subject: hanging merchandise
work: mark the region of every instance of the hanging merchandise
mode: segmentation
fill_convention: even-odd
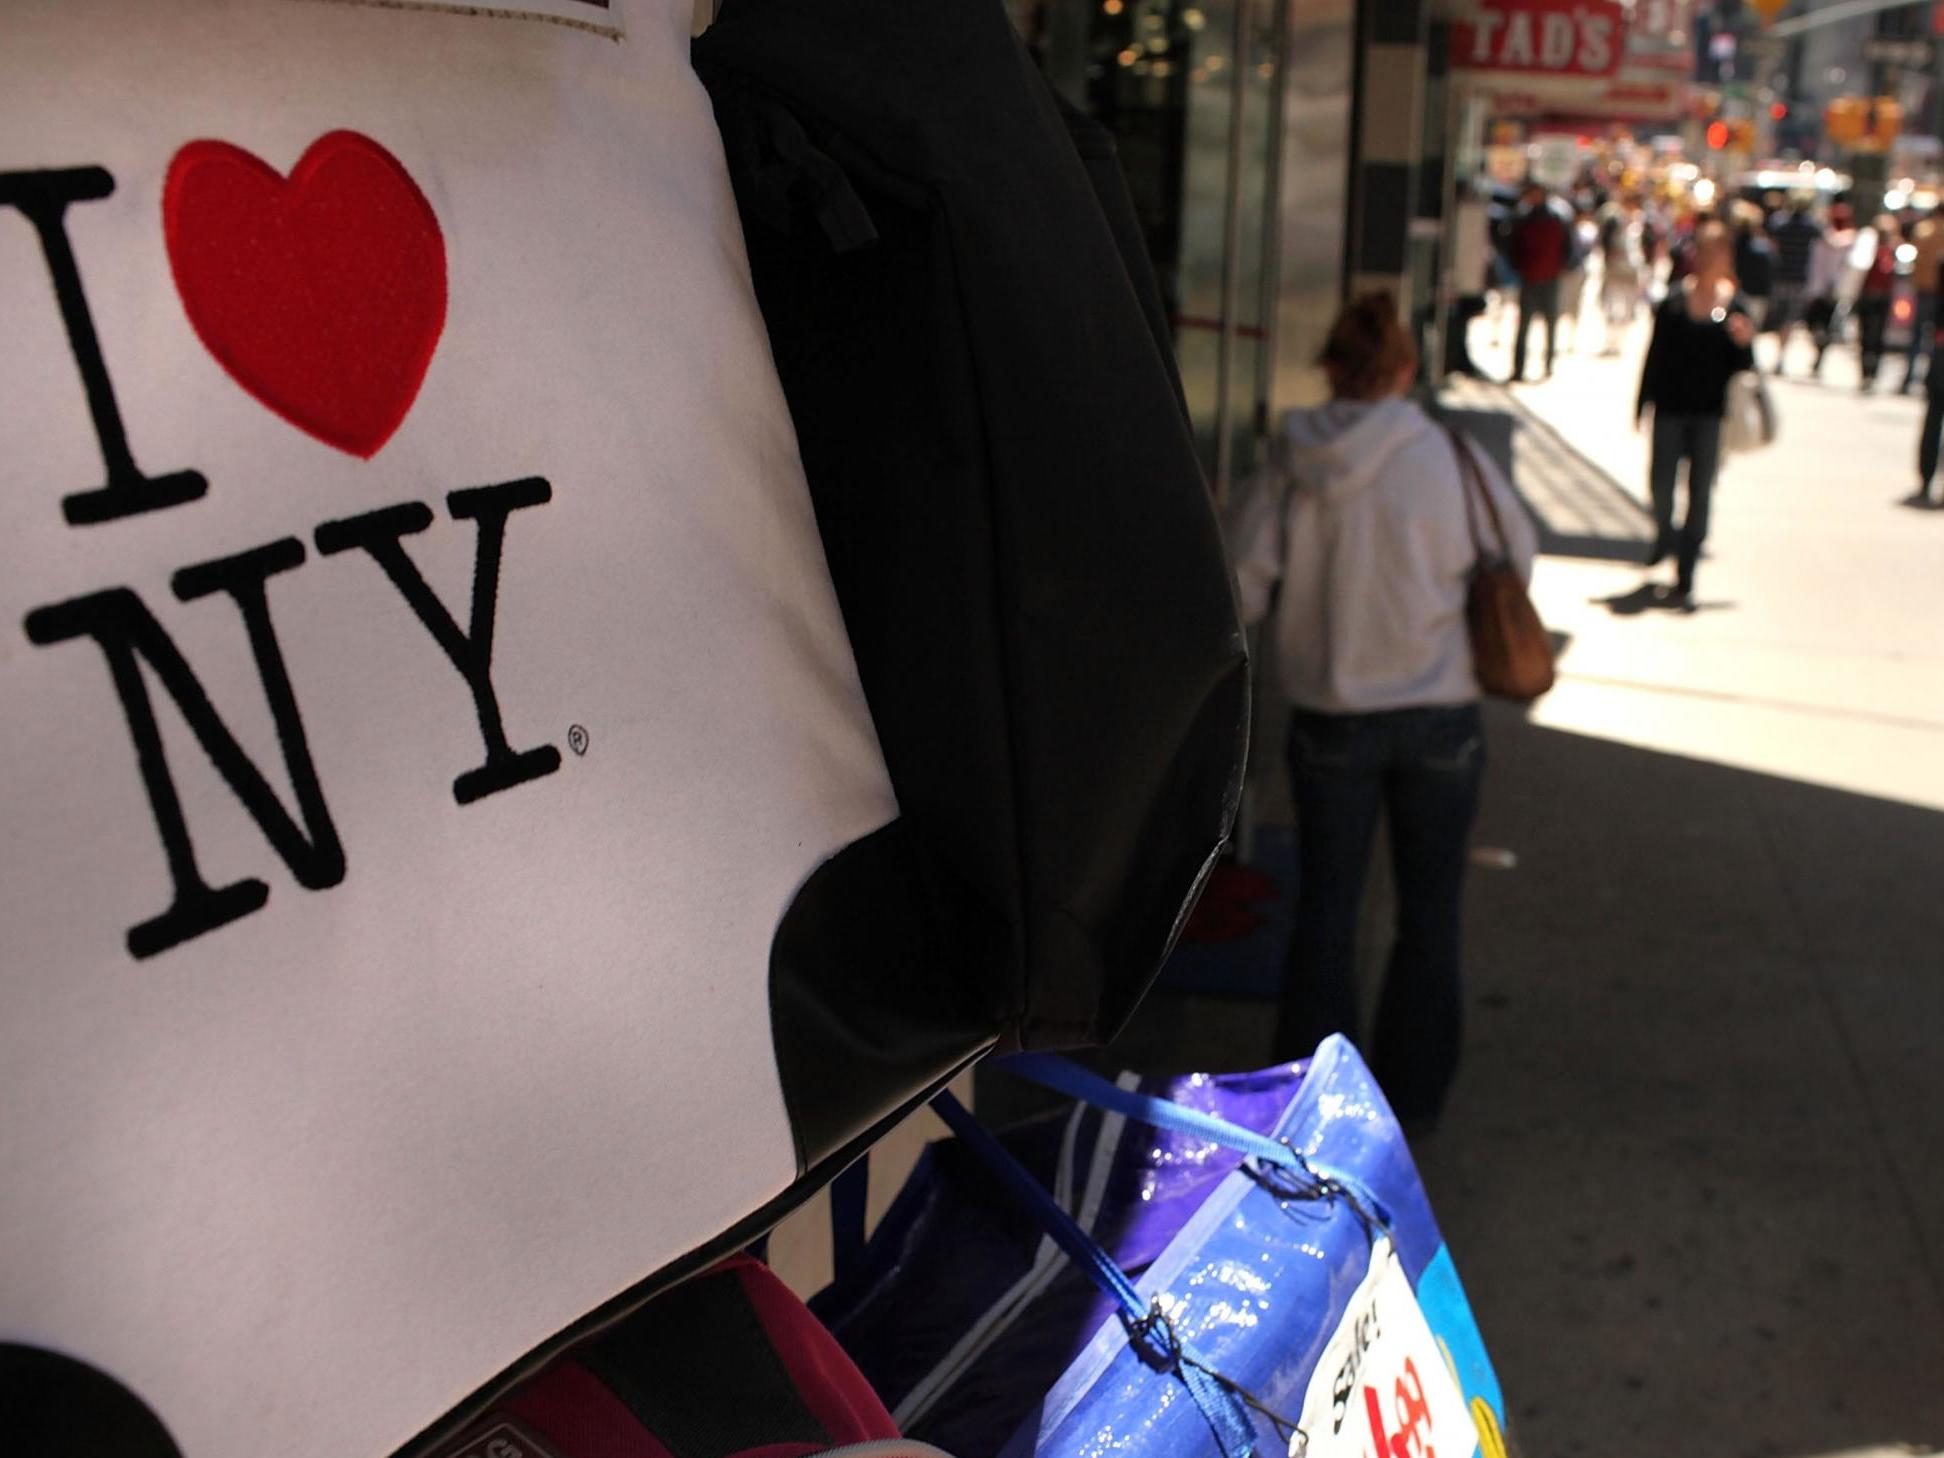
[[[504,1395],[437,1458],[784,1458],[803,1458],[867,1443],[891,1444],[883,1458],[909,1458],[890,1418],[857,1370],[813,1316],[765,1265],[741,1254],[659,1295]]]
[[[1242,1452],[1361,1458],[1435,1453],[1504,1458],[1504,1402],[1468,1304],[1393,1116],[1351,1045],[1331,1037],[1308,1063],[1254,1073],[1111,1083],[1057,1060],[1019,1060],[1020,1071],[1086,1101],[996,1140],[957,1121],[959,1138],[932,1146],[867,1245],[862,1264],[811,1302],[910,1434],[955,1451],[1056,1458],[1103,1451],[1240,1458]]]
[[[729,0],[694,51],[722,127],[761,305],[858,664],[903,816],[877,860],[948,907],[952,937],[883,967],[872,998],[844,1004],[867,1021],[818,1030],[851,1050],[851,1077],[869,1080],[911,1044],[905,1013],[982,968],[1004,968],[1008,1021],[1024,1046],[1072,1045],[1111,1037],[1146,989],[1233,814],[1248,714],[1246,668],[1224,558],[1181,401],[1154,281],[1105,133],[1059,104],[998,5],[924,6],[897,0]],[[849,987],[872,972],[842,959],[806,967],[805,979]]]
[[[0,1420],[39,1455],[342,1458],[441,1452],[520,1377],[749,1241],[983,1051],[1109,1031],[1139,998],[1225,829],[1239,763],[1245,677],[1218,547],[1165,358],[1058,113],[994,60],[1002,32],[984,31],[977,114],[1025,155],[999,196],[1034,239],[959,275],[943,235],[903,233],[930,205],[887,172],[857,191],[886,246],[843,255],[853,340],[897,310],[909,348],[861,363],[846,412],[803,432],[819,479],[813,503],[793,428],[806,352],[786,279],[753,290],[721,134],[689,62],[690,0],[169,0],[12,0],[0,9],[0,625],[0,811],[7,976],[0,1007]],[[1016,267],[1035,331],[928,333]],[[1112,367],[1069,380],[1072,409],[1025,414],[1004,378],[1084,362],[1099,345]]]

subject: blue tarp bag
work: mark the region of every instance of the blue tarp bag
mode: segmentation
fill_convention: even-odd
[[[1029,1054],[1003,1065],[1075,1098],[1071,1108],[994,1137],[949,1101],[939,1108],[957,1136],[928,1149],[856,1264],[811,1303],[910,1434],[967,1458],[1067,1458],[1103,1454],[1231,1457],[1286,1453],[1304,1458],[1502,1458],[1506,1451],[1504,1398],[1395,1117],[1351,1044],[1331,1037],[1310,1060],[1252,1073],[1109,1082],[1059,1059]]]

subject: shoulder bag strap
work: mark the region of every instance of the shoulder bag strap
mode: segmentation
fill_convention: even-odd
[[[1465,492],[1467,521],[1476,554],[1482,562],[1487,555],[1484,543],[1480,540],[1475,509],[1472,503],[1474,493],[1482,500],[1498,544],[1498,553],[1501,558],[1509,556],[1507,539],[1497,507],[1472,450],[1455,427],[1446,423],[1444,427],[1459,462],[1462,488]]]

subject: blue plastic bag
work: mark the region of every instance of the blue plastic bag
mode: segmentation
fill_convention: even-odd
[[[1393,1115],[1353,1047],[1333,1037],[1307,1062],[1248,1074],[1121,1082],[1282,1140],[1364,1197],[1306,1189],[1228,1148],[1081,1106],[1010,1132],[1003,1140],[1136,1283],[1143,1300],[1158,1300],[1180,1341],[1257,1406],[1257,1452],[1369,1458],[1502,1458],[1504,1402],[1462,1288]],[[930,1149],[867,1247],[862,1267],[812,1301],[909,1433],[965,1456],[1220,1455],[1215,1432],[1181,1383],[1144,1361],[1109,1300],[1098,1293],[956,1140]]]

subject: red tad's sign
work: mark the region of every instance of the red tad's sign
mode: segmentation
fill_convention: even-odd
[[[1624,14],[1617,0],[1485,0],[1474,17],[1453,23],[1452,63],[1460,68],[1563,75],[1608,76],[1618,69],[1624,47]]]

